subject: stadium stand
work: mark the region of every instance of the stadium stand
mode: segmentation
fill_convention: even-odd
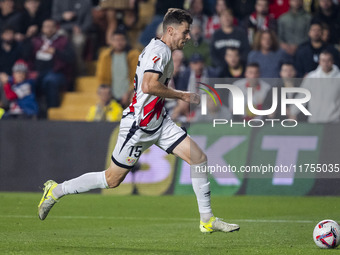
[[[50,108],[48,111],[48,118],[51,120],[57,120],[80,121],[84,121],[87,113],[91,105],[95,104],[97,99],[96,95],[97,85],[98,85],[97,80],[94,76],[87,76],[85,77],[77,78],[74,92],[67,92],[63,94],[61,106],[57,108]]]
[[[273,31],[275,37],[279,37],[280,43],[278,53],[285,49],[291,56],[299,77],[306,75],[317,67],[320,53],[325,48],[332,52],[335,64],[339,66],[339,45],[338,32],[339,17],[338,13],[339,1],[325,0],[303,0],[299,1],[279,0],[255,0],[243,1],[219,0],[130,0],[128,10],[133,10],[136,20],[129,25],[124,18],[127,9],[111,8],[105,7],[101,0],[91,0],[92,29],[86,31],[87,40],[84,47],[83,58],[84,72],[75,76],[77,68],[79,71],[79,61],[70,67],[66,75],[67,81],[61,89],[60,107],[53,107],[47,110],[49,114],[45,113],[48,106],[40,105],[43,100],[38,100],[40,111],[38,118],[42,119],[47,118],[51,120],[84,121],[90,106],[96,103],[98,85],[103,84],[95,76],[98,66],[98,58],[107,47],[106,40],[108,30],[115,26],[126,33],[130,48],[142,50],[152,37],[156,36],[154,29],[162,30],[159,24],[168,8],[174,7],[187,9],[196,18],[192,28],[192,40],[180,55],[185,55],[182,69],[188,66],[192,55],[199,52],[203,57],[205,66],[210,67],[212,62],[216,69],[225,72],[219,72],[219,78],[233,78],[229,71],[231,67],[225,62],[225,48],[239,48],[243,67],[251,62],[260,62],[265,59],[265,65],[276,68],[274,76],[272,71],[267,76],[265,70],[261,71],[261,78],[268,77],[278,77],[278,68],[281,64],[282,58],[270,58],[261,50],[257,51],[258,55],[254,57],[254,51],[249,53],[251,47],[255,47],[247,34],[247,25],[250,15],[255,15],[256,10],[260,17],[256,21],[256,29],[261,30]],[[2,37],[0,48],[0,71],[11,75],[12,66],[17,59],[25,57],[29,51],[25,50],[9,60],[8,56],[15,45],[28,45],[19,35],[23,33],[22,24],[14,19],[6,19],[9,14],[19,15],[36,24],[35,13],[44,13],[44,17],[39,16],[39,24],[53,16],[53,0],[7,0],[0,2],[1,24],[5,28],[1,34],[10,29],[14,30],[14,38],[13,42]],[[286,18],[292,16],[293,4],[298,5],[301,13],[301,18],[305,18],[301,31],[310,30],[306,39],[306,32],[289,34],[292,21],[284,22]],[[233,19],[228,20],[227,34],[221,32],[220,24],[226,21],[224,16],[220,21],[220,13],[229,14]],[[322,36],[318,34],[317,39],[311,37],[311,30],[316,23],[322,26]],[[278,32],[266,23],[267,19],[262,17],[273,17],[280,24]],[[0,105],[7,111],[10,107],[4,98],[3,85],[0,83]],[[29,60],[29,79],[35,79],[39,77],[33,66]],[[70,4],[67,9],[77,10],[80,2],[75,0],[66,2]],[[172,81],[171,86],[178,89],[178,72]],[[294,50],[288,50],[284,43],[294,43]],[[107,11],[111,9],[115,10],[114,21]],[[203,44],[205,48],[203,52],[199,49]],[[30,12],[32,8],[35,10],[32,17]],[[27,3],[35,5],[30,9]],[[259,10],[260,4],[266,7]],[[266,25],[262,30],[259,24]],[[297,40],[288,40],[287,36]],[[70,57],[74,62],[77,58]],[[259,65],[263,70],[263,63]],[[308,67],[302,70],[301,66]],[[58,24],[61,29],[63,24]],[[37,99],[41,99],[37,93]],[[37,10],[37,1],[39,5]]]

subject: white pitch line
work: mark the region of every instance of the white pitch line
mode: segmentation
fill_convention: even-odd
[[[49,219],[82,219],[86,220],[90,219],[97,220],[139,220],[146,221],[144,220],[155,221],[170,221],[168,220],[175,221],[196,221],[199,219],[195,218],[157,218],[151,217],[153,218],[141,217],[117,217],[95,216],[50,216]],[[306,223],[304,224],[317,222],[318,221],[308,220],[289,220],[269,219],[228,219],[228,221],[238,222],[259,223]],[[0,215],[0,218],[23,218],[34,219],[34,218],[38,219],[38,216],[28,215]]]

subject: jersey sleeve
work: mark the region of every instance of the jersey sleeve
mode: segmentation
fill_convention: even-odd
[[[147,56],[145,70],[144,72],[149,72],[158,73],[161,75],[163,74],[165,67],[170,60],[171,58],[171,52],[170,52],[163,48],[158,48],[160,49],[156,49]]]

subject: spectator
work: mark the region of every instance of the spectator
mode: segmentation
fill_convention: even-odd
[[[182,50],[176,50],[172,52],[172,57],[173,61],[174,69],[173,75],[171,80],[169,83],[168,87],[172,87],[173,89],[177,89],[179,74],[184,71],[186,67],[185,66],[183,63],[184,59],[184,54]]]
[[[218,104],[218,99],[217,101],[215,97],[216,104],[214,101],[210,96],[207,96],[207,114],[202,116],[201,111],[201,107],[197,107],[195,110],[195,113],[193,117],[190,121],[193,122],[211,122],[215,119],[231,119],[231,114],[228,108],[226,106]]]
[[[117,30],[122,30],[126,32],[130,28],[137,22],[138,18],[138,0],[128,0],[124,1],[110,0],[106,0],[100,2],[101,9],[105,10],[107,23],[106,38],[106,43],[110,46],[111,35]]]
[[[151,22],[144,30],[141,35],[139,40],[142,45],[145,47],[156,34],[157,27],[158,27],[160,23],[162,23],[164,15],[168,10],[170,8],[183,8],[184,2],[184,0],[157,0],[155,8],[155,14]]]
[[[208,78],[218,77],[217,76],[217,70],[213,68],[209,67],[205,65],[203,56],[198,53],[196,53],[191,56],[190,60],[189,67],[184,70],[180,75],[179,81],[178,82],[177,89],[185,91],[197,92],[196,82],[201,82],[206,83]]]
[[[280,78],[282,78],[282,82],[284,87],[296,87],[295,81],[297,73],[294,65],[293,62],[286,61],[281,63],[280,74]]]
[[[324,24],[322,26],[322,41],[327,44],[330,42],[330,31],[328,25]]]
[[[19,24],[19,20],[20,14],[14,10],[14,0],[1,0],[0,3],[0,29],[1,31],[4,27],[11,26],[17,29],[17,27],[15,27]]]
[[[276,30],[276,21],[273,17],[273,16],[269,14],[268,9],[269,11],[269,5],[268,0],[257,0],[255,6],[255,12],[252,13],[248,18],[246,23],[249,42],[252,46],[255,33],[260,30]]]
[[[83,74],[85,69],[82,58],[83,52],[85,47],[86,39],[87,39],[86,34],[90,31],[92,24],[92,16],[91,14],[92,4],[90,0],[58,0],[53,2],[53,10],[52,18],[57,21],[60,25],[61,31],[67,34],[72,40],[75,50],[77,62],[78,74]]]
[[[198,82],[207,83],[209,78],[217,77],[216,70],[205,66],[203,57],[199,54],[193,54],[190,59],[190,64],[188,68],[179,75],[177,89],[185,91],[197,92],[201,91],[198,88]],[[195,113],[194,109],[190,109],[188,104],[182,100],[178,100],[177,107],[173,110],[172,117],[174,119],[178,119],[184,121],[189,121],[193,116],[189,113]]]
[[[297,87],[299,86],[298,82],[301,80],[296,78],[297,73],[295,68],[293,62],[288,61],[281,63],[280,74],[280,78],[281,78],[277,83],[278,92],[277,96],[278,102],[277,104],[278,106],[276,111],[268,116],[268,118],[273,119],[279,119],[281,120],[286,119],[286,116],[281,115],[281,108],[280,110],[281,102],[281,89],[282,87],[287,88]],[[265,100],[263,104],[263,109],[267,110],[271,108],[272,107],[273,97],[272,93],[268,93]],[[290,99],[294,98],[295,95],[292,93],[287,93],[287,97]],[[289,107],[287,107],[287,115],[291,115],[289,113]],[[301,115],[301,119],[299,115],[299,120],[305,120]]]
[[[241,59],[239,51],[237,48],[228,48],[226,49],[225,58],[225,65],[224,65],[220,75],[221,78],[244,78],[245,70],[245,65],[243,61]]]
[[[6,119],[11,119],[15,118],[26,119],[31,119],[37,116],[38,112],[38,108],[33,91],[33,81],[27,79],[28,67],[26,63],[22,60],[18,60],[13,67],[13,77],[9,77],[6,73],[1,73],[0,76],[1,81],[4,85],[5,94],[10,103],[9,109],[2,118]]]
[[[285,52],[279,48],[277,37],[273,31],[259,31],[255,37],[254,45],[253,46],[254,50],[249,53],[248,58],[248,63],[258,63],[260,67],[261,78],[278,78],[280,70],[280,63],[284,60],[289,58]]]
[[[188,64],[188,62],[191,56],[195,53],[199,53],[204,59],[204,61],[206,65],[210,65],[211,64],[210,51],[209,44],[205,41],[204,41],[202,28],[202,24],[199,20],[195,19],[194,18],[191,28],[191,40],[189,40],[183,50],[184,56]]]
[[[250,14],[254,12],[255,8],[256,0],[241,0],[243,1],[228,0],[227,3],[228,7],[230,7],[235,16],[238,20],[239,21],[244,21]]]
[[[15,32],[13,28],[9,27],[5,27],[2,32],[1,35],[0,56],[0,72],[4,72],[8,75],[12,75],[12,68],[14,64],[21,56],[21,51],[19,43],[15,41]]]
[[[36,35],[39,34],[43,22],[46,17],[40,12],[43,11],[39,8],[40,6],[40,0],[25,0],[23,12],[20,15],[20,20],[18,30],[16,35],[16,39],[19,41],[25,40],[23,39],[27,38],[31,38]]]
[[[120,103],[124,108],[128,106],[130,102],[130,98],[133,92],[133,83],[136,69],[140,52],[138,50],[129,48],[127,42],[126,36],[123,32],[117,31],[112,35],[110,45],[111,47],[105,50],[100,54],[98,62],[96,76],[100,84],[107,84],[111,85],[114,99]]]
[[[97,104],[90,107],[88,114],[86,118],[87,121],[104,121],[113,122],[120,121],[121,119],[123,110],[120,104],[113,100],[112,97],[111,87],[109,85],[103,84],[98,87],[97,94],[99,99]]]
[[[217,30],[214,34],[211,43],[211,56],[213,64],[217,67],[224,66],[224,60],[225,50],[231,47],[238,48],[241,54],[241,59],[246,60],[249,50],[249,45],[246,33],[242,29],[238,27],[233,27],[233,16],[231,10],[227,9],[222,12],[221,17],[221,29]]]
[[[340,8],[338,5],[334,4],[332,0],[319,0],[319,10],[315,15],[315,16],[312,21],[314,22],[318,22],[322,24],[327,24],[330,30],[330,43],[335,44],[339,44],[340,42]]]
[[[221,14],[224,10],[228,9],[228,7],[226,3],[226,0],[217,0],[215,6],[215,12],[212,16],[208,18],[205,24],[203,24],[204,26],[203,31],[204,29],[204,36],[206,40],[210,40],[215,31],[216,31],[221,28],[220,19]],[[234,19],[234,24],[237,23],[237,19],[236,22]]]
[[[191,0],[190,3],[188,11],[191,13],[192,17],[198,20],[203,24],[205,24],[207,21],[208,20],[207,11],[206,1],[200,0]]]
[[[333,54],[325,49],[320,55],[319,62],[317,69],[309,73],[304,80],[301,87],[309,90],[312,96],[310,101],[308,103],[308,109],[312,115],[308,117],[308,122],[315,123],[340,122],[340,72],[338,67],[334,63]],[[290,110],[291,118],[296,118],[299,111],[295,106],[292,106]],[[302,94],[298,94],[299,98]],[[322,82],[319,80],[322,79]]]
[[[251,63],[247,65],[245,73],[245,79],[242,79],[235,82],[234,85],[240,88],[245,96],[247,95],[247,89],[252,87],[253,91],[252,102],[255,109],[263,109],[263,104],[266,97],[272,86],[258,78],[260,78],[260,66],[256,63]],[[239,116],[241,119],[248,120],[258,117],[251,113],[247,105],[247,100],[245,100],[245,116]],[[229,94],[229,109],[232,113],[233,107],[233,99],[231,94]],[[233,116],[236,117],[238,116]]]
[[[276,19],[278,19],[282,14],[286,13],[289,9],[289,0],[269,0],[269,13]]]
[[[25,55],[26,59],[28,59],[31,65],[32,71],[36,71],[38,76],[37,85],[37,95],[40,96],[44,95],[46,98],[46,107],[58,107],[60,104],[60,90],[65,89],[68,80],[73,80],[69,75],[69,71],[73,69],[71,65],[74,58],[73,49],[66,36],[61,35],[58,33],[56,21],[48,19],[43,22],[42,29],[42,36],[35,37],[26,44]]]
[[[181,50],[176,50],[172,52],[172,56],[174,68],[173,74],[168,86],[169,87],[173,89],[177,89],[178,85],[178,81],[180,77],[180,75],[185,69],[186,68],[183,63],[184,57],[183,51]],[[165,101],[165,107],[167,110],[169,115],[171,115],[173,110],[177,105],[177,101],[176,99],[166,98]]]
[[[296,55],[296,66],[298,74],[298,77],[303,77],[308,73],[316,69],[318,65],[319,61],[319,54],[324,50],[330,51],[333,55],[333,59],[335,64],[339,67],[339,53],[333,45],[327,44],[322,41],[322,25],[319,23],[312,23],[309,29],[309,41],[300,45],[297,50]]]
[[[297,49],[298,45],[308,40],[308,31],[311,19],[311,16],[303,8],[303,0],[289,0],[290,7],[290,11],[286,13],[281,16],[278,21],[278,33],[280,41],[280,45],[282,49],[286,51],[289,55],[294,56]]]

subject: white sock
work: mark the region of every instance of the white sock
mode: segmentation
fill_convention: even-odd
[[[207,162],[203,162],[203,163],[196,165],[192,165],[190,166],[191,172],[192,186],[197,198],[198,205],[201,221],[205,222],[205,223],[209,221],[209,219],[213,216],[211,207],[210,190],[210,182],[208,182],[208,177],[207,173],[202,171],[207,169]]]
[[[105,175],[105,171],[101,171],[103,172],[98,172],[88,173],[76,178],[66,181],[61,184],[58,184],[56,188],[52,191],[53,195],[58,199],[65,195],[82,193],[86,192],[90,190],[101,188],[101,189],[108,188],[108,185],[106,181]]]

